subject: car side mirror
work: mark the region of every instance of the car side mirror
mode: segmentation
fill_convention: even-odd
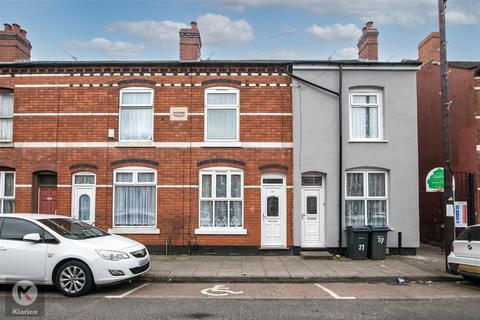
[[[27,241],[37,243],[42,242],[42,238],[41,238],[40,234],[36,233],[29,233],[31,234],[26,234],[23,238],[24,241]]]

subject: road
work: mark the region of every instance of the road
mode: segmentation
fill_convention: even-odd
[[[274,284],[244,283],[219,284],[195,283],[145,283],[137,282],[97,290],[86,296],[78,298],[65,298],[49,287],[41,295],[46,319],[135,319],[327,319],[475,319],[480,319],[480,287],[466,282],[400,284],[333,283]],[[4,307],[11,294],[11,286],[0,287],[1,315],[5,314]]]

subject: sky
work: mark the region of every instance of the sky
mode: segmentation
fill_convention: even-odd
[[[32,60],[73,60],[72,55],[79,60],[178,60],[178,29],[190,25],[190,21],[197,21],[202,39],[202,59],[357,59],[357,41],[366,22],[371,20],[379,30],[379,61],[399,61],[403,59],[417,59],[417,44],[430,33],[438,29],[437,0],[0,0],[0,23],[17,23],[28,32],[28,37],[32,43]],[[480,60],[480,0],[447,0],[448,60]]]

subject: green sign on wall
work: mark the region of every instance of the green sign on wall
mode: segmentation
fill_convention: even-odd
[[[429,192],[443,192],[444,190],[444,169],[440,167],[438,167],[433,169],[427,174],[426,181],[426,191]]]

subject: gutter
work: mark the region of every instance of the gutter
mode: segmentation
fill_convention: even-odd
[[[343,201],[342,195],[343,191],[343,134],[342,119],[343,115],[342,110],[343,99],[342,101],[343,85],[343,71],[344,67],[342,63],[338,64],[339,76],[339,91],[337,92],[316,84],[310,81],[297,76],[292,74],[293,68],[289,70],[288,75],[294,79],[333,95],[338,96],[338,141],[339,147],[338,152],[339,156],[338,171],[338,209],[339,207],[338,221],[339,225],[338,230],[338,248],[341,253],[342,247],[343,230],[342,228],[343,222],[342,224]]]

